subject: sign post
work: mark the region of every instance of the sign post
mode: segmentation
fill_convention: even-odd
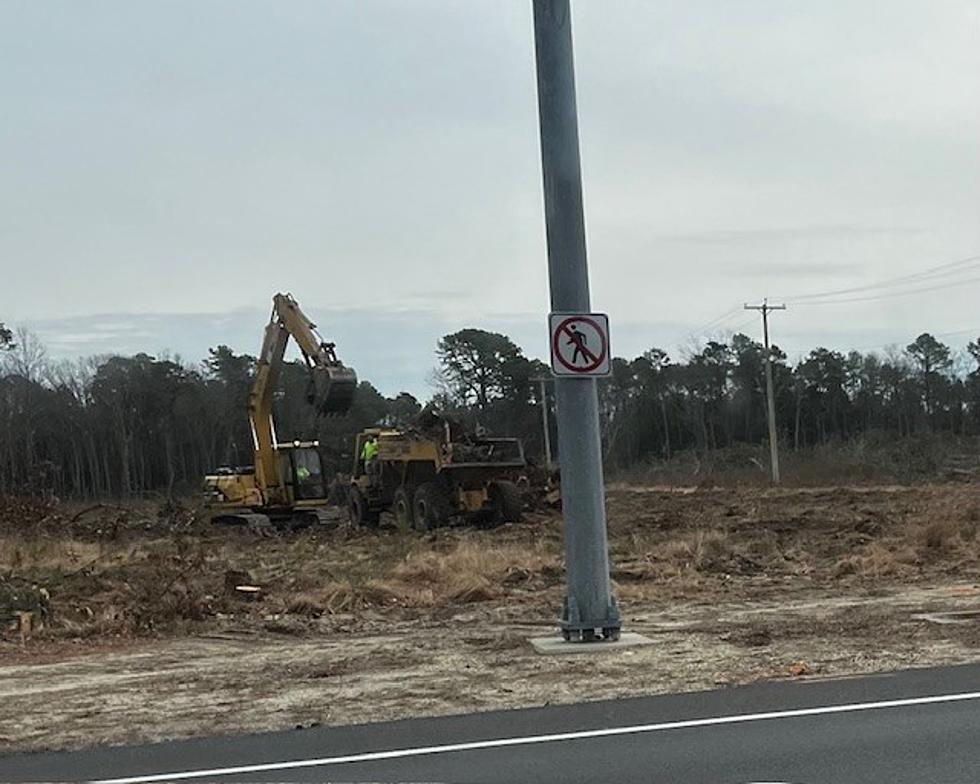
[[[620,639],[621,620],[610,584],[596,376],[609,373],[608,325],[605,318],[591,313],[583,209],[569,0],[533,0],[539,117],[551,301],[551,349],[555,383],[559,457],[564,525],[567,588],[559,626],[566,641],[586,642]]]

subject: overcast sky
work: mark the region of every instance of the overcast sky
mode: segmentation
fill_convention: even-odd
[[[54,355],[168,350],[196,360],[218,342],[255,353],[273,292],[291,291],[358,373],[390,394],[404,387],[424,394],[437,336],[468,325],[506,331],[534,357],[544,354],[548,299],[529,0],[264,2],[201,0],[181,2],[0,0],[0,320],[37,329]],[[745,301],[859,287],[980,254],[980,4],[966,0],[777,2],[572,0],[593,305],[611,314],[614,353],[630,357],[655,344],[676,352],[694,337],[739,328],[756,336],[759,324],[737,309]],[[966,265],[916,295],[869,299],[897,289],[868,288],[858,303],[796,304],[775,319],[774,335],[791,354],[819,344],[842,348],[905,344],[924,329],[943,334],[957,347],[980,332],[980,265]]]

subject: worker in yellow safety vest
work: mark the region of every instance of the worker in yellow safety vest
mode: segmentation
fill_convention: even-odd
[[[362,447],[361,458],[364,465],[365,473],[372,474],[375,472],[375,465],[379,447],[375,436],[370,434],[366,439]]]

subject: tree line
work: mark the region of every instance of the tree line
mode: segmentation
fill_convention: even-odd
[[[121,497],[153,492],[195,492],[207,470],[252,463],[252,441],[244,409],[257,360],[217,345],[200,364],[144,354],[52,361],[37,338],[25,329],[13,333],[0,322],[0,492],[87,497]],[[980,339],[972,341],[958,364],[950,347],[925,332],[904,349],[883,353],[840,352],[818,347],[793,366],[779,347],[771,347],[779,435],[785,447],[804,449],[877,431],[899,438],[925,432],[980,434]],[[614,358],[611,377],[600,381],[600,414],[607,465],[613,470],[691,449],[705,452],[738,444],[761,444],[766,440],[764,346],[741,333],[725,341],[712,340],[676,360],[656,347],[631,360]],[[554,429],[554,408],[549,369],[528,356],[506,335],[466,328],[438,340],[430,404],[471,429],[523,438],[528,456],[542,459],[542,397]],[[423,404],[408,392],[387,398],[362,379],[352,411],[342,418],[316,418],[305,402],[307,371],[300,361],[286,364],[275,404],[277,433],[281,440],[319,438],[327,471],[344,472],[350,467],[353,434],[370,425],[410,426]]]

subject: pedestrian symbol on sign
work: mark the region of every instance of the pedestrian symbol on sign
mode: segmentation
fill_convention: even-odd
[[[574,323],[568,327],[570,338],[569,344],[575,347],[572,360],[573,364],[577,364],[580,358],[585,359],[590,358],[594,359],[594,355],[591,354],[586,346],[587,338],[584,333],[580,332]]]
[[[555,375],[588,377],[609,375],[610,371],[610,360],[608,336],[608,317],[604,314],[581,314],[553,313],[550,317],[550,337],[552,368]]]

